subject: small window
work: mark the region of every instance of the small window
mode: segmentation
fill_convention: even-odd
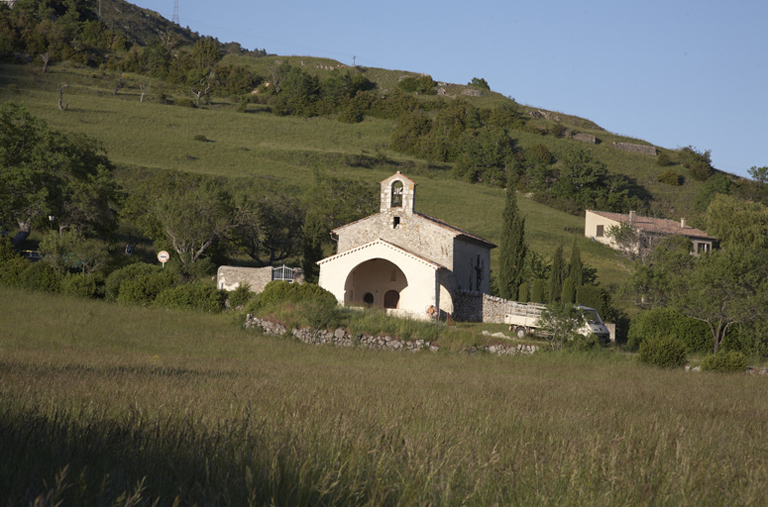
[[[399,225],[401,220],[399,216],[395,216],[393,219],[393,228],[397,228]]]
[[[374,302],[374,297],[372,293],[369,292],[365,294],[363,298],[363,302],[368,305],[372,305]]]
[[[604,235],[604,225],[597,225],[596,230],[596,237],[603,237]]]

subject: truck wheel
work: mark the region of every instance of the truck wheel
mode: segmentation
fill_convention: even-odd
[[[527,331],[525,327],[521,326],[520,326],[516,328],[515,333],[517,338],[519,339],[523,339],[527,336]]]

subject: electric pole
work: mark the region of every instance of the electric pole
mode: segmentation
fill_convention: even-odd
[[[176,24],[178,25],[180,24],[179,15],[179,0],[174,0],[174,6],[173,17],[172,21]]]

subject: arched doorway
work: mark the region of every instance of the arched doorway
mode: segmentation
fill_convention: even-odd
[[[384,298],[384,308],[389,309],[394,309],[398,308],[398,306],[400,295],[398,291],[394,290],[390,290],[385,293]]]
[[[398,308],[401,292],[408,287],[408,281],[403,271],[396,264],[384,259],[376,258],[361,263],[350,272],[345,283],[345,304],[355,306],[371,306],[377,308]]]

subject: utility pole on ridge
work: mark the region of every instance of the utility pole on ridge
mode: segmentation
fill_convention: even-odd
[[[174,0],[174,8],[172,21],[176,24],[179,25],[179,0]]]

